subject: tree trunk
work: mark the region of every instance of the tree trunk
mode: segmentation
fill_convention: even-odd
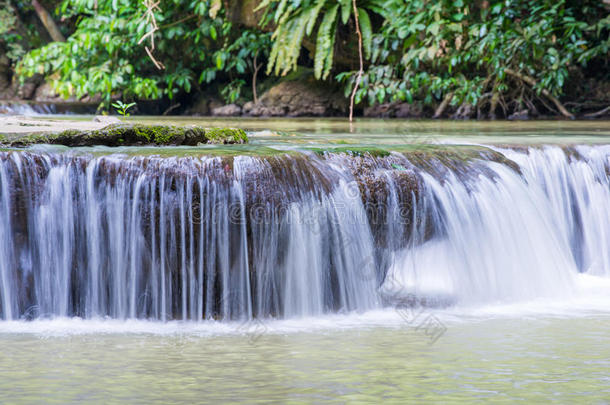
[[[356,80],[350,99],[349,116],[350,128],[351,130],[351,124],[353,121],[354,99],[359,87],[362,77],[363,73],[363,51],[362,36],[359,23],[358,12],[356,0],[352,0],[353,11],[354,13],[355,25],[358,41],[359,67]]]
[[[51,16],[47,10],[36,0],[32,0],[32,5],[41,21],[44,26],[54,42],[65,42],[65,39],[58,27],[53,20]]]
[[[253,100],[255,104],[258,103],[257,87],[257,75],[261,65],[259,65],[257,61],[258,51],[256,51],[254,55],[253,64],[254,72],[253,70],[252,82]]]
[[[446,94],[441,103],[436,110],[434,114],[433,119],[437,119],[441,117],[451,101],[455,93],[451,92],[447,94]]]

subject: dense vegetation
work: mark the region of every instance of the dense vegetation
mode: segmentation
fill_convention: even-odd
[[[358,82],[354,100],[357,108],[384,103],[412,103],[441,117],[451,110],[457,117],[504,117],[525,109],[533,113],[570,115],[605,106],[587,103],[588,83],[610,82],[610,5],[598,0],[509,0],[499,1],[475,0],[247,0],[241,1],[203,0],[71,0],[41,2],[67,40],[61,41],[47,24],[31,23],[38,2],[0,0],[0,45],[21,80],[38,74],[43,75],[63,98],[99,95],[102,108],[109,109],[112,100],[187,99],[198,93],[220,96],[226,103],[247,101],[257,98],[257,86],[302,67],[312,68],[316,79],[342,84],[348,97]]]

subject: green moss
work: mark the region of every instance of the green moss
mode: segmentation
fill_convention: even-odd
[[[248,139],[247,135],[243,129],[233,128],[210,128],[205,131],[205,136],[209,143],[247,143]]]
[[[111,146],[179,145],[194,146],[207,143],[222,144],[248,143],[248,137],[243,129],[227,128],[216,128],[208,129],[192,126],[177,126],[130,124],[120,123],[111,125],[99,130],[85,131],[69,130],[57,133],[47,133],[22,136],[3,142],[5,144],[12,147],[21,147],[36,144],[55,144],[69,146],[92,146],[96,145]]]
[[[314,148],[308,149],[320,155],[324,155],[326,153],[346,153],[355,156],[362,156],[369,155],[375,157],[385,157],[390,155],[390,151],[376,147],[365,147],[360,146],[356,147],[340,147],[318,148]]]

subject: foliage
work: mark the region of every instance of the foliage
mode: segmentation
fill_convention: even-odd
[[[117,110],[118,114],[124,117],[129,116],[128,110],[136,105],[136,103],[135,102],[129,103],[128,104],[124,103],[120,100],[118,100],[111,105]]]
[[[17,32],[17,17],[15,14],[13,9],[7,0],[0,1],[0,45],[5,43],[6,50],[5,54],[8,59],[13,62],[18,61],[23,55],[25,51],[21,43],[23,39],[21,35]]]
[[[314,71],[316,78],[327,79],[332,67],[338,24],[346,25],[353,16],[352,0],[264,0],[260,7],[267,7],[269,17],[276,25],[272,38],[274,40],[268,66],[268,73],[280,74],[284,75],[296,68],[304,38],[311,36],[315,37]],[[369,11],[383,15],[382,0],[363,0],[358,2],[357,9],[363,37],[363,43],[366,54],[370,54],[372,35],[372,29]]]
[[[505,110],[504,96],[513,101],[512,111],[521,108],[523,103],[539,97],[542,91],[546,91],[552,96],[560,96],[573,68],[577,66],[585,67],[592,59],[604,59],[606,64],[610,45],[610,18],[602,3],[596,1],[572,2],[565,0],[522,1],[517,0],[495,1],[487,7],[476,6],[489,4],[459,0],[430,1],[426,0],[387,0],[385,4],[386,18],[379,33],[375,35],[372,42],[371,63],[363,78],[363,84],[357,95],[358,102],[366,98],[370,104],[399,100],[411,102],[416,99],[433,105],[449,94],[454,105],[465,104],[476,106],[496,100]],[[339,74],[338,79],[351,85],[354,80],[354,72]],[[536,82],[533,90],[524,85],[523,77],[532,78]]]
[[[250,97],[249,82],[255,94],[258,68],[266,63],[268,74],[285,75],[300,65],[313,67],[316,78],[344,83],[347,96],[354,85],[357,61],[354,7],[352,0],[258,0],[260,28],[246,28],[229,14],[233,2],[217,0],[162,0],[158,9],[149,10],[142,1],[120,0],[61,0],[55,12],[65,33],[71,33],[65,43],[33,44],[34,49],[23,56],[21,31],[14,29],[19,19],[11,10],[16,9],[23,15],[30,2],[13,0],[14,8],[0,7],[0,45],[13,60],[20,59],[16,72],[24,79],[37,73],[44,74],[62,97],[100,96],[104,107],[109,109],[113,100],[160,99],[174,100],[174,105],[188,93],[205,91],[219,95],[227,102],[240,102]],[[609,6],[600,0],[355,0],[362,37],[366,67],[355,102],[371,104],[399,101],[415,102],[431,106],[469,106],[492,117],[500,108],[505,115],[523,108],[553,110],[560,109],[555,102],[582,71],[609,80],[610,23]],[[165,69],[157,69],[144,47],[154,42],[153,57],[164,65]],[[236,0],[238,8],[245,2]],[[10,0],[0,0],[1,6]]]
[[[231,22],[225,20],[219,1],[177,0],[162,2],[161,8],[152,11],[158,28],[153,34],[155,46],[154,57],[165,65],[165,69],[158,70],[147,54],[140,40],[153,29],[150,19],[142,18],[147,11],[143,3],[127,0],[64,0],[58,9],[63,18],[73,18],[76,22],[75,30],[65,43],[51,43],[28,53],[20,62],[17,71],[24,78],[40,72],[51,79],[54,88],[63,98],[101,94],[103,104],[107,109],[113,99],[155,99],[165,96],[171,99],[213,81],[221,73],[236,79],[249,73],[251,63],[248,59],[265,45],[264,35],[251,31],[238,36]]]
[[[203,70],[199,77],[199,81],[205,83],[212,83],[216,78],[218,73],[221,72],[228,75],[231,81],[221,89],[221,95],[227,103],[232,103],[238,100],[242,94],[242,89],[246,82],[243,78],[247,73],[257,72],[260,60],[267,57],[270,46],[270,34],[261,32],[256,30],[243,30],[240,36],[239,36],[231,42],[228,38],[221,48],[214,52],[212,58],[215,64]]]

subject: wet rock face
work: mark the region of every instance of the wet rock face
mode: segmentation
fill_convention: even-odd
[[[371,106],[364,109],[364,116],[367,117],[392,118],[421,118],[425,115],[422,106],[415,104],[393,102],[395,103],[387,103]]]
[[[294,117],[303,116],[330,116],[345,115],[347,110],[347,100],[343,97],[341,93],[323,83],[315,81],[309,78],[304,78],[297,81],[285,81],[273,87],[263,95],[257,103],[250,102],[245,104],[243,110],[244,115],[257,116],[290,116]]]
[[[0,307],[0,319],[30,319],[45,315],[60,316],[198,320],[304,316],[328,312],[363,310],[379,307],[378,290],[392,266],[394,254],[407,247],[417,246],[445,232],[444,222],[437,221],[437,202],[423,174],[439,177],[448,170],[460,177],[462,168],[470,168],[473,177],[481,177],[485,162],[506,159],[498,152],[470,146],[464,147],[442,145],[416,148],[401,153],[365,148],[258,156],[223,156],[167,158],[139,156],[123,158],[23,151],[0,152],[0,180],[9,192],[0,193],[0,216],[0,255],[10,276],[10,288],[0,289],[10,306]],[[400,299],[399,305],[449,305],[438,297],[390,294],[384,294],[383,300]],[[202,129],[207,139],[226,136],[227,129]],[[53,285],[47,279],[60,280]]]
[[[526,110],[519,111],[512,114],[508,116],[508,120],[527,120],[530,118],[529,111],[530,110],[524,109]]]
[[[49,134],[35,134],[14,138],[0,139],[3,144],[10,147],[21,147],[36,144],[53,144],[69,146],[92,146],[96,145],[111,146],[174,145],[180,145],[195,146],[199,144],[232,144],[247,143],[248,139],[246,133],[242,129],[230,128],[205,128],[193,126],[187,126],[183,127],[173,126],[130,124],[113,124],[99,130],[86,131],[72,130]]]
[[[211,109],[212,115],[217,116],[237,116],[241,115],[242,109],[241,107],[235,104],[230,104],[219,107],[213,108]]]

